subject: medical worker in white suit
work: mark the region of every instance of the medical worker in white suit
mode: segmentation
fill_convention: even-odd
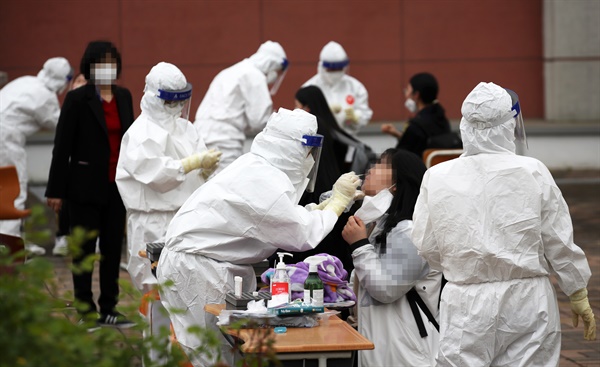
[[[146,84],[141,103],[141,113],[125,134],[122,140],[116,176],[116,182],[127,211],[127,238],[129,254],[127,269],[135,286],[144,293],[152,291],[157,283],[156,277],[152,274],[150,261],[140,255],[140,251],[145,251],[147,243],[164,242],[168,224],[180,207],[196,189],[205,182],[205,178],[217,167],[220,155],[218,151],[208,150],[191,122],[187,120],[192,92],[192,87],[183,74],[175,65],[161,62],[152,68],[146,78]],[[169,320],[159,300],[149,303],[146,313],[150,328],[148,332],[157,335],[161,326],[169,327]],[[157,356],[157,352],[152,351],[151,356],[154,360]]]
[[[515,154],[524,147],[525,138],[520,106],[517,94],[492,83],[479,83],[463,101],[460,128],[464,151],[461,157],[432,167],[425,173],[413,217],[412,241],[432,268],[441,270],[448,281],[442,293],[440,311],[440,347],[437,359],[438,366],[558,366],[561,346],[561,326],[556,294],[549,278],[550,274],[556,276],[560,289],[570,297],[574,326],[582,319],[585,339],[595,340],[595,319],[586,294],[591,273],[585,254],[573,241],[573,227],[566,202],[546,166],[536,159]]]
[[[195,366],[203,366],[212,362],[193,355],[193,350],[201,345],[200,339],[186,330],[191,326],[215,328],[215,319],[204,311],[204,305],[224,302],[226,293],[234,291],[234,276],[241,276],[244,280],[243,292],[256,290],[256,279],[252,265],[270,256],[279,248],[291,251],[303,251],[315,248],[332,229],[339,216],[353,198],[360,180],[353,172],[341,176],[334,185],[332,197],[310,210],[297,204],[309,182],[308,175],[315,179],[313,165],[318,161],[313,154],[318,151],[318,144],[313,144],[317,130],[316,117],[302,110],[291,111],[282,108],[269,119],[264,130],[256,136],[250,150],[194,192],[174,217],[167,231],[167,241],[161,255],[157,270],[158,282],[173,281],[172,285],[161,289],[161,299],[169,311],[177,338]],[[184,314],[170,310],[185,310]]]

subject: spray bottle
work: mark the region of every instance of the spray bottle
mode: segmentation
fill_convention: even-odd
[[[278,252],[279,260],[276,266],[274,274],[271,280],[271,290],[272,300],[277,303],[289,303],[291,299],[291,281],[289,276],[287,272],[287,267],[283,260],[285,255],[292,257],[293,255],[289,253],[282,252]]]
[[[309,274],[306,279],[304,283],[304,303],[313,305],[311,306],[322,307],[324,304],[324,288],[323,283],[318,274],[318,266],[326,259],[319,256],[313,256],[303,260],[309,264]]]

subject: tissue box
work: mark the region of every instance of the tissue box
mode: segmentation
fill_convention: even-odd
[[[243,292],[239,298],[234,295],[234,293],[226,293],[226,310],[246,310],[248,302],[253,300],[258,301],[262,299],[265,300],[265,306],[267,301],[271,299],[271,292],[259,292],[255,297],[252,292]]]

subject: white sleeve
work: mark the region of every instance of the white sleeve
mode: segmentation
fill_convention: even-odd
[[[570,295],[578,290],[586,287],[591,276],[591,271],[586,257],[582,249],[573,242],[573,229],[568,207],[561,193],[548,171],[545,181],[542,185],[542,203],[541,232],[544,249],[544,254],[550,265],[552,271],[555,275],[561,289],[566,295]]]
[[[416,202],[413,214],[413,230],[411,236],[412,240],[418,251],[418,253],[426,259],[432,269],[442,271],[440,251],[438,245],[430,218],[427,187],[429,179],[429,171],[426,171],[421,184],[420,193]]]
[[[170,157],[163,154],[163,149],[160,143],[151,139],[146,139],[140,142],[133,142],[129,143],[129,135],[123,138],[118,165],[121,168],[133,179],[147,186],[156,192],[163,193],[170,191],[178,187],[185,179],[185,174],[180,159]]]
[[[44,99],[41,104],[35,108],[33,112],[36,120],[40,127],[46,129],[51,130],[55,130],[57,126],[60,113],[60,108],[57,96],[53,93],[44,91],[44,95],[39,97]]]
[[[246,129],[246,133],[256,133],[262,130],[265,126],[269,117],[273,111],[273,105],[266,79],[254,74],[249,74],[240,80],[240,87],[245,103],[244,105],[245,111],[244,111],[248,125]]]
[[[373,113],[369,106],[368,101],[368,93],[366,89],[362,83],[356,81],[357,85],[357,89],[355,95],[354,109],[356,114],[358,118],[358,126],[366,126],[372,118]]]
[[[387,234],[387,242],[385,254],[378,254],[374,246],[370,244],[357,248],[352,254],[356,274],[362,287],[375,299],[383,303],[391,303],[401,298],[415,285],[417,281],[425,277],[429,272],[429,267],[424,259],[418,255],[417,250],[412,242],[406,229],[398,229],[403,225],[402,222]]]

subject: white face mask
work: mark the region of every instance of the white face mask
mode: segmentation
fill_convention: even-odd
[[[114,64],[108,63],[99,63],[95,64],[91,71],[91,79],[94,80],[94,84],[99,85],[111,85],[117,77],[117,69]]]
[[[322,76],[324,80],[327,84],[332,85],[336,84],[341,80],[345,73],[344,71],[336,71],[328,72],[326,71],[322,73]]]
[[[415,101],[413,99],[409,98],[405,101],[405,106],[409,112],[414,113],[418,112],[417,111],[417,105]]]
[[[371,223],[380,218],[384,215],[389,208],[393,199],[393,195],[388,188],[382,190],[374,196],[365,196],[363,200],[362,206],[354,214],[363,221],[365,225]]]

